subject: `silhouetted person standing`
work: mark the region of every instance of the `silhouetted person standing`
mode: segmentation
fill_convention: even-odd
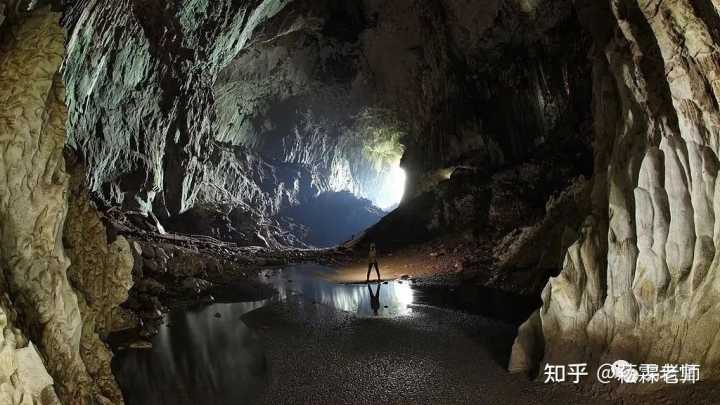
[[[375,244],[373,241],[370,245],[368,260],[367,282],[369,282],[370,273],[373,266],[374,265],[378,278],[378,282],[381,280],[379,270],[377,258],[377,254]]]
[[[376,315],[377,317],[380,306],[380,297],[379,295],[380,291],[381,283],[378,283],[376,292],[374,295],[373,292],[372,288],[368,283],[368,288],[370,296],[370,302],[371,308],[375,316]]]

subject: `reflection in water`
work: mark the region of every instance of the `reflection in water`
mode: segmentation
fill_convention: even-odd
[[[243,314],[264,305],[263,301],[252,303],[216,304],[197,310],[172,312],[169,317],[170,326],[161,326],[158,336],[154,337],[152,350],[129,350],[118,353],[113,362],[114,372],[122,388],[128,405],[163,404],[242,404],[253,403],[265,381],[265,359],[258,339],[239,318]]]
[[[481,315],[485,317],[506,321],[519,325],[527,320],[534,311],[541,307],[542,303],[539,297],[522,295],[471,284],[463,284],[453,288],[438,286],[423,286],[415,289],[415,302],[419,304],[452,309]]]
[[[380,289],[382,284],[378,282],[376,291],[373,295],[373,291],[372,288],[370,284],[368,284],[368,291],[370,295],[370,298],[371,308],[375,316],[377,317],[380,306]]]
[[[322,266],[311,264],[306,264],[275,271],[267,272],[266,278],[277,290],[282,300],[293,293],[301,295],[305,299],[332,306],[340,310],[351,312],[364,316],[378,315],[383,316],[394,316],[411,314],[412,310],[409,306],[413,304],[414,298],[413,290],[408,282],[398,281],[390,281],[386,284],[378,284],[372,282],[368,285],[362,284],[338,284],[327,281],[319,277],[335,271]],[[370,287],[376,288],[376,293]]]
[[[266,301],[211,305],[199,309],[175,311],[169,315],[169,325],[162,326],[158,335],[152,339],[152,349],[120,351],[113,360],[113,368],[128,405],[183,405],[228,404],[237,405],[254,403],[265,384],[265,360],[259,340],[240,319],[240,315],[265,305]],[[337,284],[326,281],[319,276],[334,270],[316,265],[303,265],[270,272],[263,278],[278,290],[278,299],[283,300],[292,294],[299,294],[306,300],[328,305],[364,316],[393,316],[409,314],[412,310],[407,306],[413,303],[414,294],[408,282],[390,281],[386,284]]]

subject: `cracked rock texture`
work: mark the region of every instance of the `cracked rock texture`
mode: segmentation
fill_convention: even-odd
[[[540,362],[557,364],[588,360],[595,364],[624,358],[632,363],[702,363],[704,378],[717,378],[720,367],[720,302],[717,246],[720,241],[720,196],[717,185],[719,142],[720,60],[717,49],[720,18],[716,4],[708,1],[629,1],[577,2],[579,18],[592,31],[596,43],[593,55],[593,72],[595,131],[595,174],[592,187],[592,211],[583,224],[580,238],[568,250],[561,275],[550,280],[543,292],[543,306],[521,329],[510,364],[510,370],[525,370]]]

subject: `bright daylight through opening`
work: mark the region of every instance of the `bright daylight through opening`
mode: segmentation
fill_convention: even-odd
[[[381,193],[378,194],[374,202],[378,207],[386,211],[394,209],[401,201],[405,192],[406,178],[406,173],[401,167],[395,166],[388,171],[385,178]]]

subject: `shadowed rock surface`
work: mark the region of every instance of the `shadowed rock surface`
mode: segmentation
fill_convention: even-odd
[[[512,371],[535,371],[547,364],[586,362],[592,366],[622,358],[635,363],[698,363],[706,380],[716,380],[720,368],[718,254],[720,200],[717,183],[720,116],[720,7],[710,0],[477,0],[364,0],[350,3],[327,0],[24,1],[0,0],[0,342],[0,403],[122,404],[124,400],[111,372],[107,335],[122,330],[143,346],[158,330],[164,310],[214,300],[211,292],[253,289],[258,268],[306,260],[333,263],[365,257],[368,242],[376,242],[384,254],[412,248],[426,261],[448,269],[433,282],[499,290],[522,301],[542,299],[542,307],[521,327],[508,362]],[[483,400],[459,395],[488,379],[513,380],[499,370],[466,366],[444,370],[442,360],[421,355],[437,339],[448,343],[446,355],[456,360],[467,346],[478,363],[487,359],[464,332],[485,321],[457,315],[458,326],[439,327],[435,316],[374,324],[335,313],[317,313],[322,325],[352,325],[339,330],[313,327],[314,320],[289,318],[301,306],[291,302],[257,311],[283,328],[264,335],[272,346],[301,331],[328,343],[325,361],[338,373],[354,364],[377,372],[407,346],[414,356],[398,361],[415,384],[423,380],[434,390],[406,390],[402,375],[392,380],[390,398],[444,401]],[[368,388],[364,397],[333,378],[302,389],[297,364],[320,364],[305,352],[273,350],[274,375],[293,383],[267,395],[293,394],[308,400],[378,400]],[[376,362],[368,360],[355,339],[373,339],[385,327],[397,338]],[[404,198],[388,216],[376,208],[395,205],[386,197],[399,186],[389,179],[399,165],[407,175]],[[500,389],[488,393],[491,400],[532,397]],[[310,246],[329,246],[353,239],[337,249],[313,250]],[[548,401],[571,398],[550,389]],[[465,389],[451,392],[453,381]]]

